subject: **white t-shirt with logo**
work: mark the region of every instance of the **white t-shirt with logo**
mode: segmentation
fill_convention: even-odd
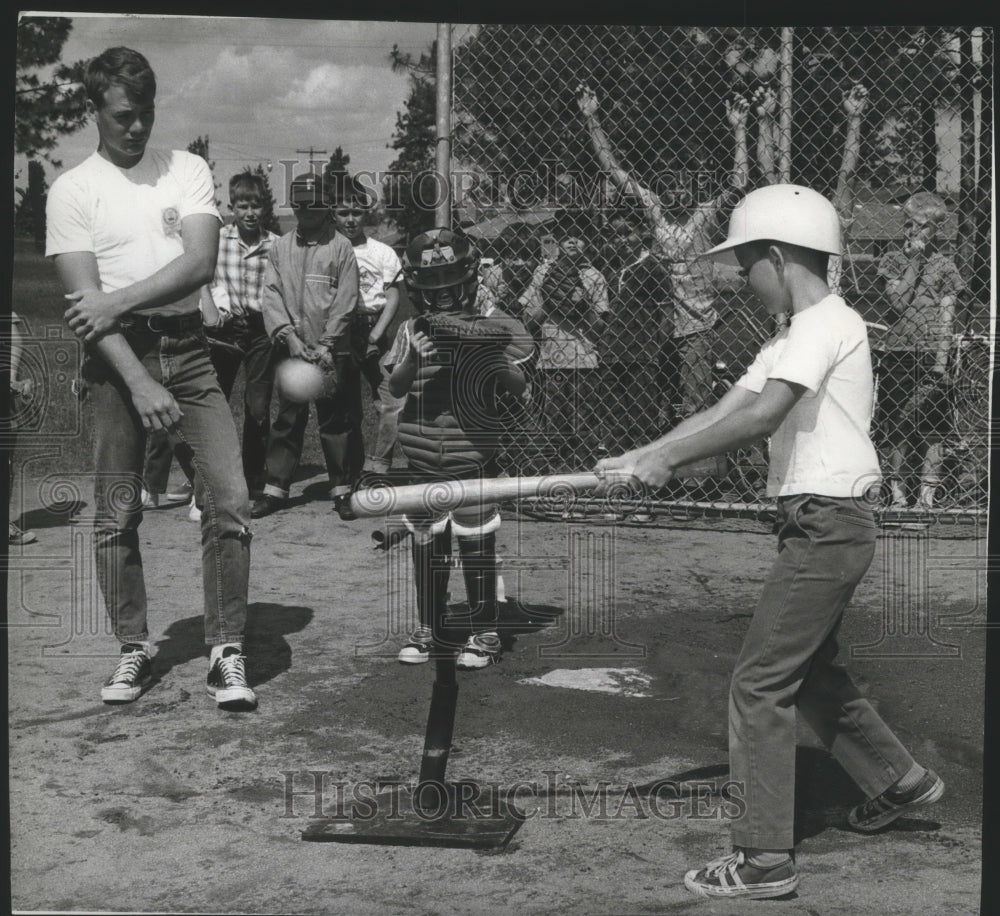
[[[359,245],[353,245],[353,250],[358,263],[360,280],[360,289],[365,311],[374,314],[379,314],[386,305],[386,290],[400,279],[401,264],[399,258],[390,246],[374,239],[366,238],[365,242]]]
[[[204,158],[187,152],[147,149],[141,161],[130,169],[118,167],[95,152],[83,162],[58,177],[49,191],[46,210],[46,256],[83,251],[96,254],[102,291],[111,292],[145,279],[184,253],[180,224],[185,217],[197,214],[209,214],[219,218],[211,172]],[[199,294],[197,290],[179,301],[154,308],[158,314],[176,314],[198,309]]]
[[[738,384],[751,391],[760,393],[768,379],[782,379],[807,389],[771,437],[767,495],[784,496],[808,493],[837,497],[863,497],[867,489],[881,478],[878,461],[869,433],[872,415],[873,381],[871,359],[866,327],[860,315],[838,296],[831,295],[794,316],[788,326],[766,343]]]

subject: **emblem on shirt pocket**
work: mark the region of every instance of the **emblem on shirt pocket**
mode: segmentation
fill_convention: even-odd
[[[164,234],[169,237],[178,235],[180,231],[180,215],[177,207],[167,207],[162,210],[162,222]]]

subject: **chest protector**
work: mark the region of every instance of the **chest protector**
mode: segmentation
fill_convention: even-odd
[[[416,470],[475,473],[495,455],[503,428],[497,409],[497,375],[506,363],[504,353],[507,342],[503,338],[442,333],[434,335],[436,353],[434,357],[421,360],[405,406],[399,418],[398,439],[410,465]]]

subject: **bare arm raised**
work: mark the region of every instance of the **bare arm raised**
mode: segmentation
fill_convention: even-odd
[[[631,173],[622,166],[613,152],[608,138],[602,126],[598,115],[599,103],[595,92],[588,85],[582,84],[577,89],[578,104],[590,137],[595,154],[601,167],[623,192],[639,198],[646,212],[647,219],[654,224],[662,219],[662,205],[658,196],[639,182]]]
[[[843,107],[847,115],[843,153],[833,202],[842,219],[849,218],[852,214],[854,190],[854,178],[860,151],[860,140],[862,117],[868,101],[868,89],[858,82],[844,95]]]
[[[771,185],[779,183],[780,177],[777,165],[778,127],[776,118],[777,106],[777,95],[771,86],[762,86],[757,88],[753,94],[751,101],[758,119],[757,162],[766,184]]]

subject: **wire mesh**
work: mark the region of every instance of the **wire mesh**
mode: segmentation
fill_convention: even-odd
[[[724,238],[729,209],[747,190],[781,181],[808,184],[833,200],[841,217],[844,257],[832,260],[828,280],[869,323],[876,387],[871,430],[885,478],[880,504],[886,513],[923,513],[935,517],[986,510],[989,380],[993,357],[991,308],[992,31],[985,28],[725,28],[551,25],[469,25],[453,27],[452,172],[456,221],[478,240],[484,259],[478,301],[483,312],[498,308],[521,318],[536,337],[538,352],[526,398],[510,407],[515,422],[502,456],[510,474],[573,470],[652,439],[713,402],[735,383],[760,345],[782,326],[764,313],[735,271],[693,257]],[[722,506],[766,505],[766,442],[694,468],[694,473],[655,495],[659,503]]]

